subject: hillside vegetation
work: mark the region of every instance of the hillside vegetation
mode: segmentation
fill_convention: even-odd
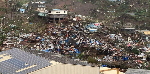
[[[107,0],[43,0],[47,2],[46,3],[47,10],[56,9],[65,9],[76,14],[78,14],[86,16],[90,16],[100,21],[107,21],[107,25],[108,25],[117,21],[121,21],[122,23],[122,25],[129,22],[136,25],[143,26],[144,24],[143,30],[145,26],[145,28],[148,28],[149,30],[150,19],[149,21],[150,13],[150,5],[149,0],[125,0],[125,2],[123,3],[116,2],[112,2]],[[0,17],[1,15],[2,17],[6,10],[5,8],[6,6],[6,2],[4,2],[1,0],[0,1]],[[31,1],[29,0],[17,0],[19,1],[17,2],[22,4]],[[134,16],[132,15],[127,14],[130,13],[134,14]],[[40,1],[38,0],[30,0],[33,1]],[[145,24],[146,22],[146,26]]]
[[[149,18],[150,14],[149,11],[150,13],[149,5],[150,7],[149,0],[124,0],[126,1],[125,3],[113,2],[106,0],[46,0],[51,3],[46,4],[48,5],[47,6],[49,10],[52,9],[57,8],[62,9],[66,9],[70,11],[77,13],[75,14],[80,14],[82,15],[94,17],[96,19],[100,19],[98,20],[102,21],[104,20],[108,22],[108,24],[112,23],[116,21],[123,21],[121,22],[126,23],[130,22],[136,25],[144,25],[142,24],[147,23],[148,26],[149,24]],[[129,15],[127,15],[127,13],[131,13],[135,14],[135,16]]]

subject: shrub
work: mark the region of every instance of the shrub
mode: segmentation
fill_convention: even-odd
[[[125,63],[120,65],[120,69],[128,69],[128,67]]]
[[[139,50],[138,50],[135,48],[133,48],[132,51],[132,53],[137,54],[139,54]]]
[[[148,65],[147,69],[150,70],[150,65]]]
[[[78,58],[81,59],[83,58],[83,54],[82,53],[78,55]]]
[[[22,3],[20,2],[19,2],[15,5],[20,8],[22,7]]]
[[[150,61],[150,55],[148,55],[146,59],[148,61]]]
[[[95,59],[94,59],[90,56],[89,56],[87,61],[89,62],[87,63],[93,63],[97,64],[99,62]]]

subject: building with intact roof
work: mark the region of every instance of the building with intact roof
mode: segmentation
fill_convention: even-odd
[[[67,16],[68,12],[67,10],[54,9],[52,10],[50,10],[49,13],[48,13],[50,18],[65,18]]]
[[[63,20],[67,17],[68,11],[66,10],[54,9],[52,11],[51,9],[48,13],[48,17],[51,19],[53,19],[53,22],[57,23],[56,22],[56,21],[61,22],[61,20]]]
[[[0,52],[0,72],[3,74],[26,74],[40,69],[51,65],[51,63],[47,60],[43,58],[37,56],[24,51],[20,50],[16,48],[15,48],[5,51]]]
[[[99,67],[93,67],[89,65],[82,65],[77,62],[74,61],[71,62],[71,60],[66,63],[65,64],[65,59],[67,58],[62,57],[59,55],[51,53],[46,53],[41,51],[31,50],[28,49],[25,51],[15,48],[9,50],[0,52],[0,73],[5,74],[99,74]],[[74,63],[73,65],[72,62]]]
[[[122,3],[126,1],[124,0],[108,0],[114,2],[118,2]]]

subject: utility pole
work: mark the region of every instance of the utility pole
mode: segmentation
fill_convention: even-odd
[[[2,22],[3,18],[1,18],[1,29],[2,27]]]
[[[7,5],[8,1],[9,0],[5,0],[6,10],[6,15],[7,13],[8,3]]]
[[[11,15],[11,20],[13,20],[12,15],[12,0],[10,3]]]
[[[54,13],[53,15],[54,19],[53,21],[56,25],[55,17]]]
[[[3,25],[5,25],[5,17],[3,17]]]

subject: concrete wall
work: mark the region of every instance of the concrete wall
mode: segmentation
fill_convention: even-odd
[[[67,11],[65,10],[51,10],[51,12],[47,14],[67,14]]]
[[[37,11],[45,11],[45,8],[37,8]]]
[[[108,0],[111,1],[118,1],[116,0]]]
[[[46,2],[42,1],[44,2],[38,1],[40,2],[32,2],[32,4],[35,3],[40,4],[44,4]]]
[[[49,15],[50,18],[64,18],[68,15],[60,15],[56,14],[58,15]]]
[[[32,73],[28,73],[31,74],[99,74],[99,67],[84,66],[80,65],[65,64],[59,63],[61,64],[59,64],[52,66],[47,67],[40,70],[36,71]]]

